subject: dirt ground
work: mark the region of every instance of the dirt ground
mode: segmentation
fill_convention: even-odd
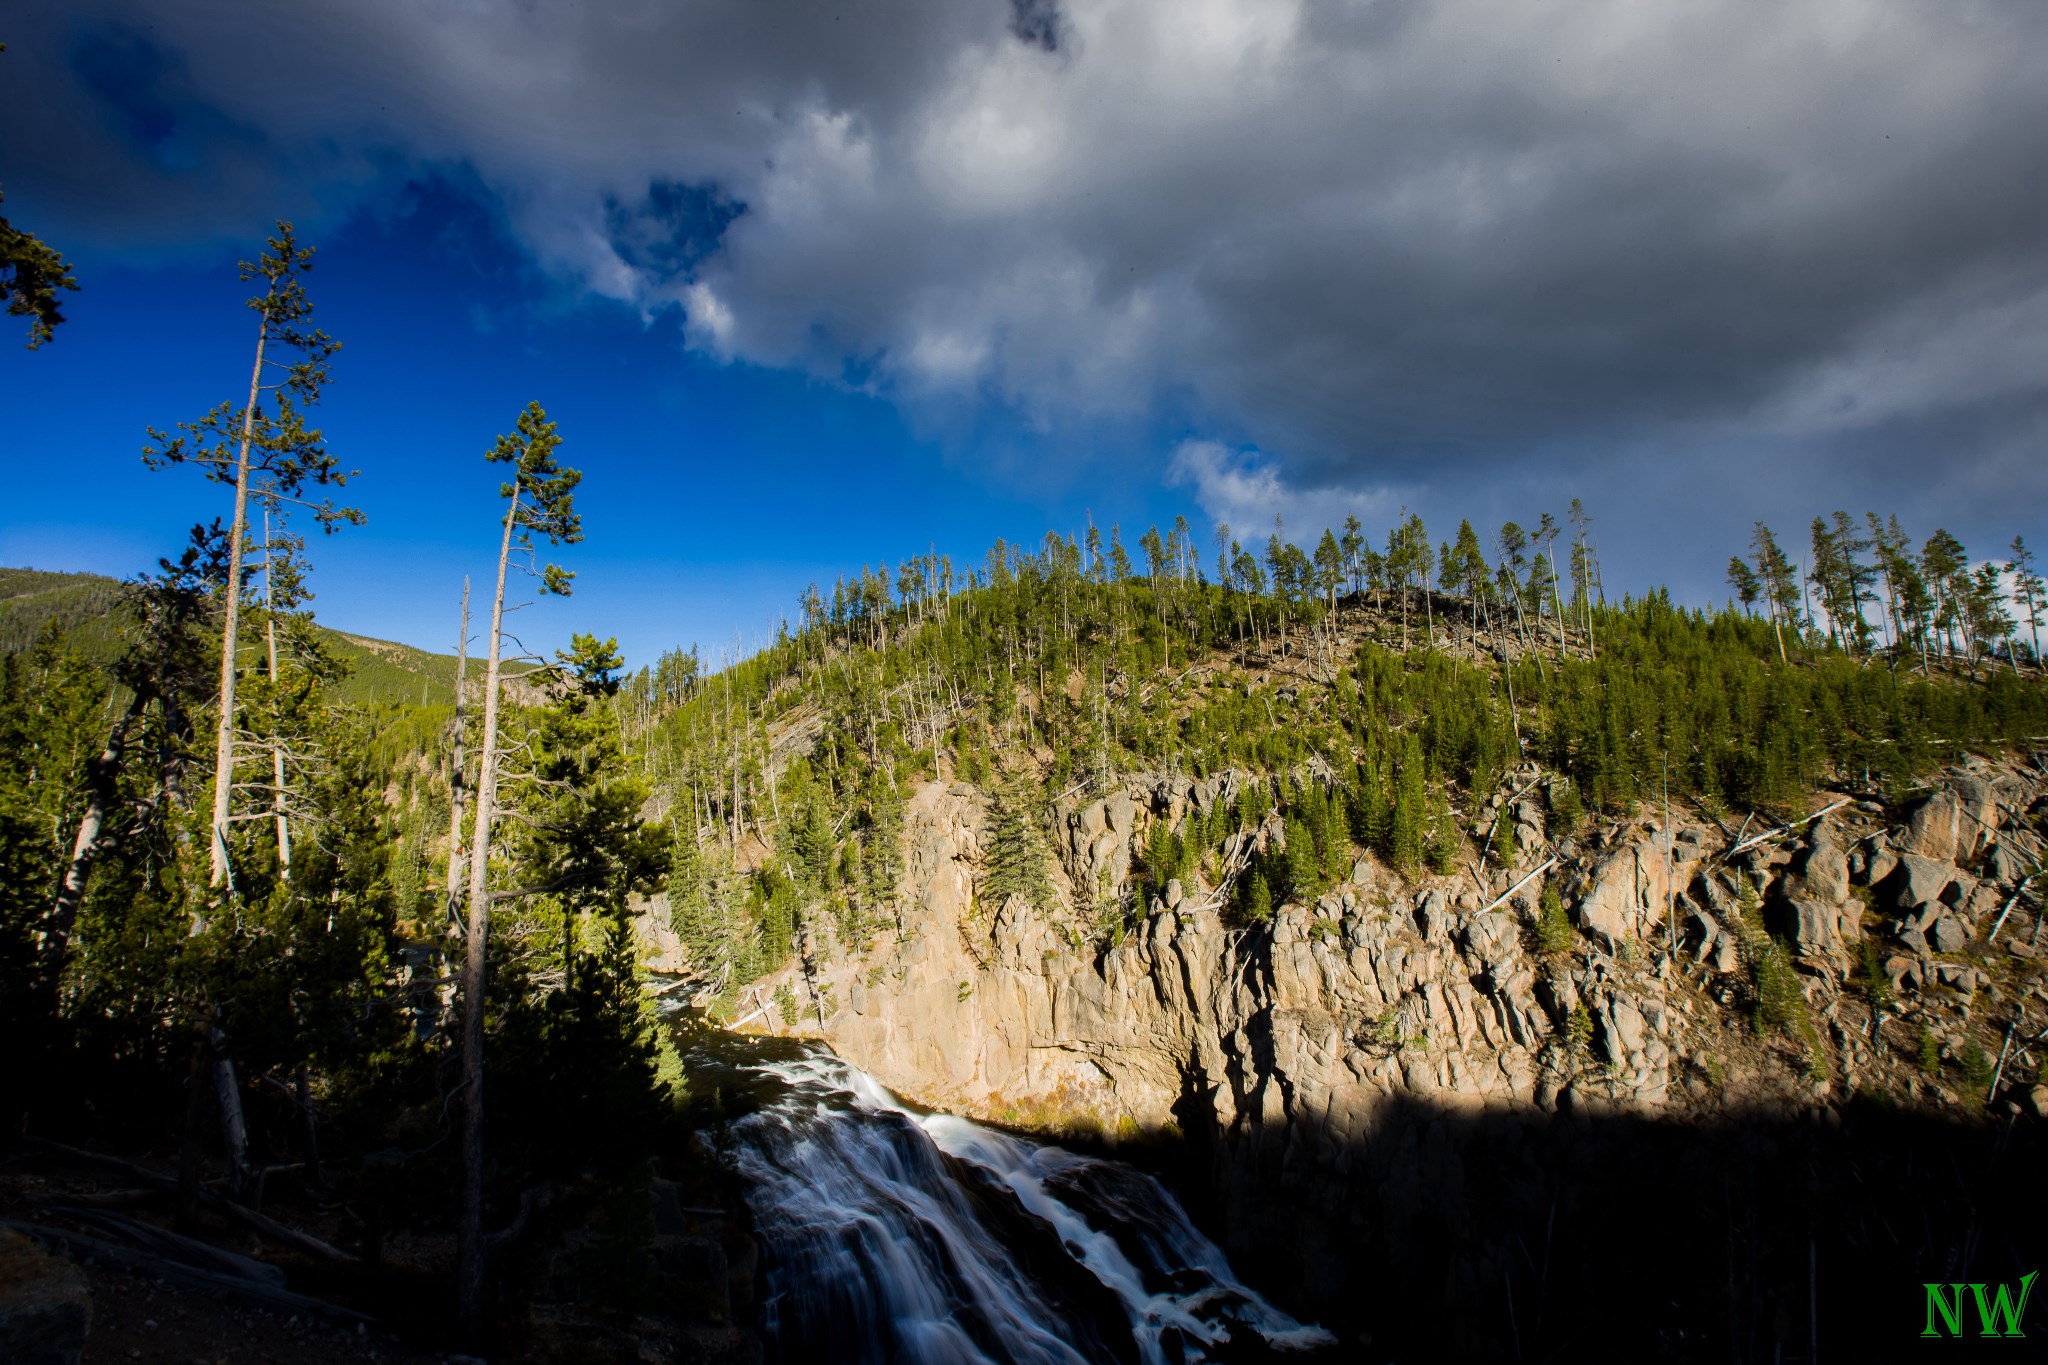
[[[123,1365],[127,1362],[162,1362],[166,1365],[336,1365],[340,1362],[380,1362],[384,1365],[441,1365],[464,1358],[410,1348],[383,1331],[320,1317],[284,1315],[243,1305],[87,1259],[81,1263],[89,1281],[94,1309],[82,1365]]]

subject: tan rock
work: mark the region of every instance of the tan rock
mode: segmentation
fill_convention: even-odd
[[[1953,792],[1942,789],[1923,799],[1909,812],[1907,826],[1897,843],[1900,853],[1953,864],[1958,852],[1958,836],[1962,806]]]

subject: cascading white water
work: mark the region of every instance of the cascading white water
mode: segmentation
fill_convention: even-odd
[[[917,1114],[860,1071],[821,1051],[751,1067],[782,1082],[777,1095],[733,1126],[737,1160],[767,1257],[768,1335],[785,1360],[1077,1365],[1108,1360],[1160,1365],[1301,1351],[1335,1345],[1329,1333],[1296,1322],[1236,1279],[1220,1249],[1197,1231],[1170,1192],[1141,1171],[995,1131],[953,1116]]]

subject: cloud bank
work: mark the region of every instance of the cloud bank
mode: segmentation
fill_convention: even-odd
[[[1938,452],[1957,489],[2048,495],[2048,342],[2046,6],[1962,0],[1723,0],[1719,3],[1453,0],[900,0],[864,7],[805,0],[597,0],[574,6],[474,0],[378,0],[258,7],[191,0],[76,0],[17,17],[0,78],[0,174],[87,239],[138,249],[248,230],[282,209],[345,211],[428,169],[457,166],[490,189],[533,258],[577,287],[656,313],[680,309],[689,344],[721,358],[804,369],[916,404],[1003,405],[1043,430],[1110,419],[1161,422],[1227,445],[1181,445],[1172,467],[1212,513],[1513,478],[1596,478],[1616,464],[1683,458],[1825,487],[1849,474],[1888,478]]]

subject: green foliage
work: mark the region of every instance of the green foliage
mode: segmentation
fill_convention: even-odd
[[[1192,863],[1188,847],[1166,819],[1160,818],[1152,822],[1143,857],[1146,880],[1151,895],[1163,896],[1169,881],[1180,880],[1185,884],[1191,879]]]
[[[1731,915],[1741,955],[1748,974],[1754,1025],[1760,1033],[1778,1032],[1800,1044],[1811,1065],[1820,1053],[1819,1037],[1811,1019],[1789,949],[1762,927],[1760,904],[1755,886],[1745,878],[1741,881],[1737,906]]]
[[[8,315],[30,318],[27,349],[35,349],[53,338],[56,328],[65,322],[59,290],[74,291],[79,287],[68,262],[53,248],[32,233],[16,227],[0,215],[0,296],[5,296]]]
[[[1238,908],[1239,917],[1247,923],[1263,923],[1271,918],[1274,906],[1270,888],[1262,871],[1253,870],[1242,881],[1243,892]]]
[[[1413,735],[1405,736],[1405,750],[1396,769],[1392,809],[1388,825],[1388,841],[1384,852],[1395,869],[1408,875],[1419,869],[1425,850],[1426,791],[1424,770],[1419,743]]]
[[[580,517],[574,509],[573,495],[581,479],[580,471],[560,465],[554,456],[562,441],[538,402],[532,402],[520,413],[514,433],[499,436],[486,455],[487,462],[511,465],[512,480],[501,486],[500,496],[509,500],[507,528],[508,543],[530,553],[536,533],[551,545],[574,544],[582,539]],[[573,574],[550,563],[541,570],[541,592],[569,596]]]
[[[1536,923],[1536,937],[1541,951],[1552,956],[1564,954],[1574,946],[1576,939],[1573,927],[1563,906],[1558,889],[1554,882],[1546,882],[1540,901],[1540,907]]]
[[[1928,1076],[1938,1076],[1941,1068],[1940,1045],[1938,1038],[1931,1028],[1923,1024],[1918,1031],[1916,1038],[1916,1060],[1921,1071]]]
[[[1590,1054],[1590,1048],[1594,1032],[1594,1022],[1590,1011],[1584,1002],[1574,1005],[1567,1018],[1565,1033],[1567,1044],[1572,1054],[1582,1058]]]
[[[1890,979],[1884,970],[1881,955],[1875,940],[1865,937],[1859,946],[1857,972],[1854,984],[1874,1011],[1882,1011],[1892,1002],[1893,991]]]
[[[239,262],[240,280],[259,284],[262,291],[249,300],[249,308],[258,314],[263,358],[271,370],[253,408],[226,399],[195,421],[179,423],[177,436],[151,427],[143,459],[152,470],[187,464],[198,467],[211,482],[234,486],[243,476],[245,454],[248,490],[268,507],[292,503],[306,508],[324,531],[364,520],[359,510],[306,500],[312,490],[344,487],[353,477],[326,448],[322,431],[304,425],[330,377],[329,362],[340,346],[322,331],[309,327],[313,307],[302,280],[312,269],[313,248],[299,246],[291,223],[282,221],[256,261]]]
[[[1992,1080],[1995,1067],[1992,1056],[1973,1038],[1958,1051],[1957,1060],[1964,1082],[1964,1099],[1974,1106],[1981,1106],[1987,1099],[1987,1091]]]
[[[1313,901],[1322,891],[1323,870],[1310,827],[1306,821],[1292,814],[1284,820],[1283,900],[1305,904]]]
[[[1553,778],[1546,793],[1549,818],[1554,835],[1569,836],[1577,833],[1585,818],[1585,810],[1576,784],[1565,778]]]
[[[990,912],[1014,895],[1037,907],[1045,908],[1054,903],[1047,858],[1036,809],[1042,798],[1033,783],[1022,777],[1011,777],[992,794],[980,899]]]
[[[1430,870],[1439,875],[1447,875],[1456,871],[1463,848],[1463,840],[1446,795],[1440,788],[1434,795],[1430,803],[1426,856]]]
[[[1488,854],[1504,870],[1514,870],[1519,864],[1520,850],[1512,812],[1505,803],[1496,814],[1488,843]]]

